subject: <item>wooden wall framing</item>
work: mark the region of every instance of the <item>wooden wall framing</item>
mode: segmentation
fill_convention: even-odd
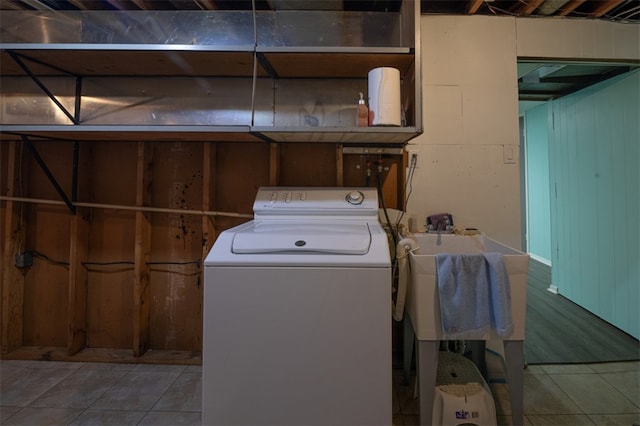
[[[194,142],[96,142],[80,144],[77,213],[72,214],[19,140],[4,140],[0,142],[0,243],[2,291],[1,318],[3,358],[105,361],[199,363],[202,339],[203,261],[219,232],[251,219],[254,195],[259,186],[375,186],[380,173],[385,206],[389,208],[402,208],[405,160],[402,156],[343,155],[340,144],[301,144]],[[72,184],[72,141],[36,141],[32,142],[62,187],[70,192]],[[22,269],[15,266],[16,255],[27,252],[33,255],[33,265]]]

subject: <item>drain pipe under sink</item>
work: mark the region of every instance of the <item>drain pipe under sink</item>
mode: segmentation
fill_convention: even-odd
[[[418,250],[419,247],[414,239],[408,238],[404,238],[396,244],[396,255],[398,262],[398,284],[396,300],[395,304],[393,306],[393,318],[397,321],[401,321],[403,318],[409,274],[409,271],[407,259],[409,253]]]

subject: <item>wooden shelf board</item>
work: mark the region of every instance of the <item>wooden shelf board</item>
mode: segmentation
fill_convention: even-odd
[[[344,53],[312,52],[267,52],[263,53],[266,59],[280,78],[367,78],[370,70],[381,66],[396,67],[403,76],[413,64],[414,56],[406,53],[391,53],[385,54],[365,52],[361,53],[350,52]]]
[[[84,48],[70,49],[57,49],[49,47],[38,49],[7,49],[5,45],[0,45],[2,52],[0,56],[0,76],[26,76],[25,72],[11,57],[7,50],[11,50],[19,54],[24,63],[38,76],[61,76],[65,75],[84,76],[202,76],[253,77],[253,51],[228,51],[159,49],[149,50],[147,45],[141,45],[136,49],[126,49],[118,50],[114,47],[110,50],[96,49],[85,44]]]
[[[420,133],[415,127],[367,127],[363,128],[319,127],[312,130],[308,128],[258,127],[253,127],[252,131],[261,133],[268,138],[277,142],[303,142],[336,143],[351,144],[355,143],[362,144],[403,144],[412,139]]]
[[[18,139],[22,134],[34,138],[56,139],[78,141],[177,141],[244,142],[257,142],[262,140],[249,133],[249,126],[119,126],[59,125],[0,125],[1,139]]]

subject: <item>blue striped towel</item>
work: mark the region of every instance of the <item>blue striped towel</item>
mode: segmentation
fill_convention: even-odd
[[[443,331],[445,338],[450,340],[479,338],[492,329],[500,337],[507,337],[513,330],[510,289],[509,279],[503,255],[499,253],[467,254],[456,254],[442,253],[436,255],[437,267],[437,281]]]

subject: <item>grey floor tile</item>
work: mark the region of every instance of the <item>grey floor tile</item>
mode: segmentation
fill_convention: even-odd
[[[529,375],[542,374],[547,374],[544,370],[544,366],[542,365],[528,365],[524,370],[524,374],[526,375],[531,374]]]
[[[13,377],[19,377],[25,374],[25,370],[27,367],[20,366],[19,364],[11,364],[4,362],[0,365],[0,382],[4,381],[9,380]]]
[[[508,385],[504,384],[491,384],[490,386],[492,394],[496,408],[496,416],[511,416],[511,409],[509,389]]]
[[[526,415],[569,414],[580,414],[581,412],[579,408],[551,378],[549,375],[524,375],[524,411]]]
[[[31,407],[81,408],[87,408],[108,390],[111,386],[115,384],[119,378],[125,375],[126,371],[96,370],[76,370],[57,384],[51,388],[30,404]]]
[[[498,426],[514,426],[512,420],[511,416],[497,416],[497,418],[496,418]],[[530,421],[528,420],[526,416],[523,419],[523,426],[530,426],[532,425]]]
[[[594,371],[589,365],[585,364],[563,364],[561,365],[546,365],[542,366],[543,370],[549,375],[562,374],[585,374],[594,373]]]
[[[4,380],[10,377],[14,374],[21,372],[24,368],[28,368],[33,361],[11,360],[0,360],[0,381]]]
[[[44,393],[60,382],[74,371],[69,369],[35,368],[25,368],[22,375],[10,377],[0,383],[0,393],[1,397],[0,404],[7,406],[15,406],[24,407],[28,405]]]
[[[136,366],[134,371],[139,372],[153,373],[174,374],[177,378],[177,376],[185,371],[186,367],[185,365],[167,365],[145,364],[140,364]]]
[[[606,363],[590,364],[590,366],[595,372],[600,373],[620,372],[633,371],[640,371],[640,361],[631,361],[629,362],[614,362]]]
[[[128,372],[122,377],[106,392],[89,407],[95,409],[130,410],[140,410],[145,411],[150,410],[153,406],[161,397],[178,376],[173,373],[159,373],[139,372],[135,371]]]
[[[190,373],[197,373],[202,374],[202,366],[197,366],[191,365],[186,367],[185,372]]]
[[[585,415],[579,414],[581,415],[529,415],[527,417],[531,425],[538,426],[536,425],[545,426],[591,426],[595,424]]]
[[[597,374],[573,374],[565,375],[561,374],[552,376],[553,380],[575,403],[585,414],[612,414],[631,413],[638,412],[638,407],[633,404],[623,395],[601,377]]]
[[[202,404],[201,400],[202,396],[201,389],[201,374],[197,373],[182,373],[176,380],[167,390],[153,408],[153,410],[166,411],[200,411]]]
[[[83,411],[78,409],[50,408],[41,408],[25,407],[13,415],[3,422],[3,425],[25,425],[32,426],[36,425],[40,426],[51,425],[66,425],[75,419]]]
[[[143,419],[146,414],[146,411],[128,411],[106,410],[94,410],[90,409],[85,411],[73,421],[70,425],[77,426],[83,425],[84,426],[111,426],[133,426],[138,424]]]
[[[616,372],[599,374],[601,377],[627,398],[638,407],[640,407],[640,371],[630,371],[626,372]]]
[[[86,363],[82,362],[75,362],[53,361],[33,361],[29,367],[36,369],[62,369],[75,370],[80,368]]]
[[[188,426],[200,426],[202,422],[200,413],[190,412],[178,412],[156,411],[150,411],[139,424],[142,426],[144,425],[153,426],[179,426],[183,425]]]
[[[80,368],[86,370],[105,370],[130,371],[136,368],[137,364],[119,363],[94,362],[93,362],[87,362]]]
[[[21,410],[21,407],[15,407],[3,406],[1,407],[0,408],[0,423],[4,422],[5,420],[17,412]]]
[[[607,415],[589,415],[590,419],[597,425],[604,426],[625,426],[636,425],[640,424],[640,414],[609,414]]]

